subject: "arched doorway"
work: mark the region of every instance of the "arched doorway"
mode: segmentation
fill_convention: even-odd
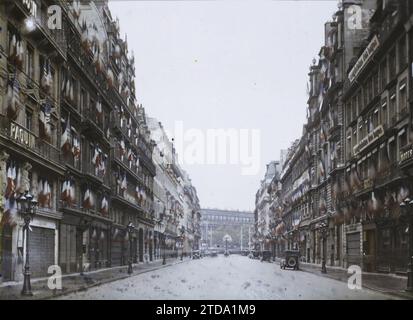
[[[143,230],[141,227],[139,230],[139,260],[141,262],[143,262],[143,249],[144,239]]]

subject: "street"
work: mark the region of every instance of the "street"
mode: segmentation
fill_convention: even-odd
[[[244,256],[233,255],[227,258],[221,255],[217,257],[208,257],[198,260],[189,261],[169,267],[141,274],[125,279],[106,284],[84,291],[60,297],[58,299],[140,299],[144,300],[155,299],[165,300],[184,299],[229,299],[234,300],[238,299],[253,300],[257,299],[268,300],[297,299],[392,299],[393,297],[366,289],[358,290],[349,290],[346,283],[301,271],[281,270],[277,263],[262,262],[250,259]]]

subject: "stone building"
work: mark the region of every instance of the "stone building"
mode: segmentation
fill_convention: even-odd
[[[272,161],[267,165],[264,179],[261,181],[261,185],[259,189],[256,194],[254,215],[255,213],[255,222],[254,243],[254,247],[258,250],[271,250],[271,243],[270,220],[271,212],[270,205],[271,207],[270,190],[270,186],[273,179],[280,174],[280,165],[279,161]]]
[[[223,238],[226,234],[230,235],[233,241],[229,244],[229,248],[235,250],[244,250],[253,246],[252,239],[254,232],[254,214],[250,212],[228,210],[214,209],[201,209],[201,244],[203,248],[224,248],[225,244]]]
[[[87,2],[65,1],[5,0],[0,3],[0,186],[1,190],[0,207],[0,272],[2,281],[19,280],[24,260],[24,245],[22,237],[22,223],[16,199],[27,190],[39,200],[39,208],[33,222],[29,247],[31,255],[31,270],[34,277],[46,275],[48,266],[58,264],[64,273],[75,272],[125,264],[129,258],[129,246],[131,242],[134,261],[152,260],[153,256],[153,182],[155,167],[152,161],[153,146],[146,123],[143,107],[136,102],[134,77],[134,60],[129,54],[126,41],[120,38],[118,21],[113,21],[106,1]],[[62,19],[61,28],[50,28],[48,10],[49,5],[57,5]],[[137,229],[132,239],[127,239],[126,226],[131,221]]]

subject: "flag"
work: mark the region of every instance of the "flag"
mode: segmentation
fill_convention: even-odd
[[[42,106],[40,110],[39,121],[40,119],[40,124],[39,128],[40,134],[43,137],[47,139],[51,139],[51,127],[50,123],[52,106],[50,102],[47,98],[45,102]]]
[[[64,122],[64,130],[61,139],[61,149],[65,152],[67,153],[71,151],[70,134],[71,127],[70,124],[70,115],[68,115],[67,120],[64,120],[62,117],[62,122]]]

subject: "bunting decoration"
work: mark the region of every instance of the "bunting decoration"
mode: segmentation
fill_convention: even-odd
[[[52,192],[51,187],[47,179],[40,179],[38,182],[38,198],[39,206],[45,208],[52,208],[51,201],[52,196],[51,194]]]
[[[49,100],[47,98],[45,102],[41,107],[40,109],[39,120],[39,132],[41,137],[47,140],[51,140],[51,118],[52,106]]]
[[[71,10],[71,12],[75,19],[78,20],[80,17],[81,11],[80,4],[79,0],[73,0]]]
[[[80,142],[78,137],[76,136],[78,135],[74,135],[73,138],[73,143],[72,152],[74,159],[80,159],[81,150],[80,147]]]
[[[7,117],[12,120],[16,120],[20,111],[20,101],[19,97],[20,89],[20,84],[17,78],[17,72],[15,72],[13,76],[13,79],[8,82],[7,89],[7,99],[6,97],[7,105]]]
[[[87,188],[84,194],[83,201],[83,208],[89,210],[94,208],[94,197],[92,193],[89,188]]]
[[[70,115],[68,115],[66,121],[62,116],[62,128],[64,128],[63,131],[61,139],[61,148],[65,154],[69,153],[72,151],[71,140],[71,132],[70,119]]]
[[[44,91],[49,95],[53,84],[53,82],[51,71],[50,62],[47,58],[44,62],[43,67],[43,71],[41,79],[41,86]]]
[[[72,206],[74,204],[75,200],[75,184],[73,180],[72,179],[68,179],[63,182],[62,187],[61,200],[65,202],[68,206]]]
[[[4,195],[0,195],[4,198],[4,213],[1,217],[0,225],[4,225],[7,224],[13,227],[17,224],[17,213],[18,215],[17,207],[17,203],[16,199],[18,198],[19,194],[19,185],[20,175],[19,170],[14,162],[10,162],[6,167],[6,187]]]

